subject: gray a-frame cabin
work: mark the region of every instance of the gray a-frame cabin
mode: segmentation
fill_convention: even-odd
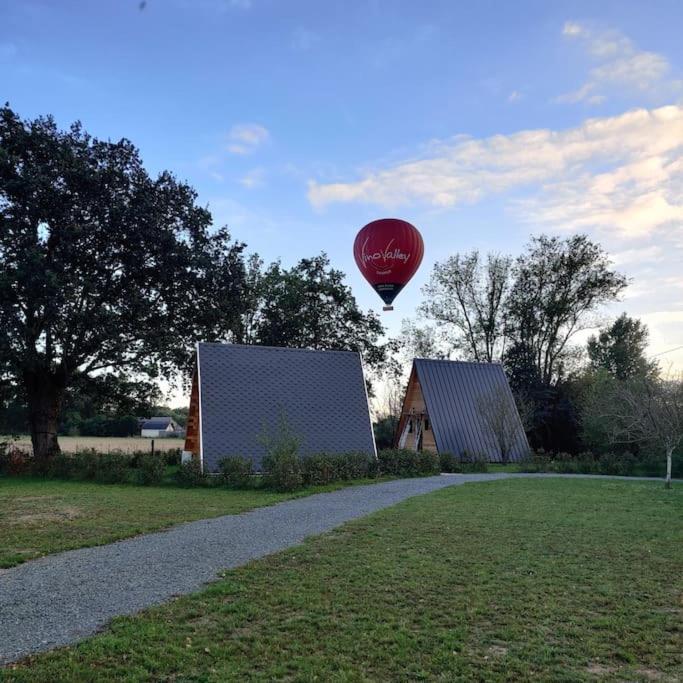
[[[419,359],[414,359],[395,437],[395,445],[402,448],[448,452],[458,456],[466,455],[484,458],[490,462],[515,461],[523,459],[529,453],[529,445],[506,377],[501,364]]]
[[[185,452],[202,465],[203,471],[216,472],[221,459],[228,456],[239,456],[251,459],[255,469],[259,471],[265,448],[260,438],[265,429],[272,433],[284,415],[288,429],[300,439],[300,454],[305,455],[323,452],[331,454],[359,451],[376,455],[376,451],[360,354],[356,352],[316,350],[214,343],[199,343],[197,349],[186,435]]]

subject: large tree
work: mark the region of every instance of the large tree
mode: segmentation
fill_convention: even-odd
[[[239,327],[244,289],[243,245],[232,243],[226,229],[212,231],[210,213],[197,205],[195,191],[166,171],[153,178],[144,169],[138,151],[129,141],[107,142],[90,137],[78,123],[61,132],[51,117],[24,121],[7,106],[0,109],[0,370],[2,383],[15,382],[26,400],[34,454],[43,459],[58,452],[57,425],[65,393],[76,377],[123,370],[151,375],[186,362],[195,340],[224,338]]]
[[[577,333],[593,324],[589,316],[601,306],[616,299],[627,284],[626,278],[612,270],[607,256],[600,246],[581,234],[563,239],[541,235],[532,239],[527,251],[517,259],[514,269],[514,280],[507,306],[507,330],[514,342],[508,351],[509,358],[524,359],[530,363],[542,386],[550,386],[561,377],[562,364],[571,348],[569,343]]]
[[[477,250],[467,254],[451,256],[442,263],[435,263],[429,283],[422,289],[426,299],[419,310],[428,318],[434,320],[443,330],[451,345],[472,360],[490,362],[499,359],[503,351],[505,339],[505,310],[510,281],[511,257],[490,254],[484,259]]]
[[[656,363],[645,358],[645,352],[648,342],[648,328],[640,321],[630,317],[623,313],[611,325],[601,330],[597,336],[591,336],[588,341],[587,348],[591,369],[596,370],[605,369],[618,380],[626,380],[634,377],[647,375],[656,371],[657,367]]]
[[[320,349],[355,350],[361,352],[368,365],[375,366],[384,359],[384,347],[377,343],[384,329],[377,315],[371,312],[364,312],[359,308],[350,288],[344,282],[344,273],[331,267],[329,259],[324,253],[314,257],[302,259],[290,269],[283,268],[279,262],[273,263],[258,277],[252,275],[258,291],[248,313],[248,323],[243,328],[248,331],[248,341],[268,345]]]

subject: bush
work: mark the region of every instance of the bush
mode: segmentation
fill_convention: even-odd
[[[586,452],[576,455],[562,452],[558,453],[547,453],[543,451],[537,451],[530,460],[522,464],[522,470],[529,472],[540,472],[566,474],[595,474],[625,476],[632,476],[639,472],[639,467],[643,460],[638,460],[631,452],[617,453],[606,453],[596,456],[590,452]]]
[[[303,480],[301,462],[297,453],[286,449],[276,451],[265,456],[262,463],[264,469],[266,486],[280,492],[290,492],[299,489],[303,484]]]
[[[62,453],[51,458],[48,462],[46,474],[47,477],[57,479],[68,479],[72,477],[73,473],[73,457]]]
[[[170,449],[163,452],[163,457],[166,465],[171,466],[177,466],[181,464],[181,457],[182,451],[181,447],[176,449]]]
[[[318,453],[302,458],[301,463],[301,471],[303,483],[308,486],[324,485],[329,484],[335,481],[339,478],[339,465],[335,460],[335,456],[324,453]]]
[[[0,473],[10,476],[16,476],[28,473],[30,471],[32,458],[25,452],[16,448],[10,442],[0,442]]]
[[[231,488],[242,489],[250,487],[252,480],[252,464],[250,460],[237,456],[229,456],[219,461],[219,468],[221,475],[222,482]]]
[[[446,473],[459,473],[463,471],[460,461],[455,455],[449,452],[444,452],[439,454],[440,471]]]
[[[339,480],[349,480],[366,478],[376,476],[378,472],[378,465],[377,460],[373,455],[363,452],[350,452],[333,456],[332,457],[337,469],[337,476]]]
[[[637,463],[636,459],[632,453],[627,451],[621,454],[607,453],[601,455],[598,462],[600,474],[607,474],[623,476],[632,476],[635,472]]]
[[[426,450],[417,452],[417,471],[419,475],[432,475],[440,473],[440,465],[438,453]]]
[[[96,459],[96,463],[95,480],[102,483],[114,484],[115,483],[127,483],[130,479],[130,473],[132,461],[132,457],[118,452],[110,452],[112,453],[101,454]]]
[[[136,473],[136,478],[138,483],[145,486],[156,485],[161,483],[165,474],[166,462],[165,458],[160,454],[154,454],[148,453],[143,455],[138,459]]]
[[[92,480],[96,478],[98,462],[100,455],[95,449],[85,449],[75,453],[70,456],[71,460],[70,476],[75,479]]]
[[[269,432],[265,425],[259,439],[267,452],[262,461],[262,465],[265,475],[264,479],[267,486],[281,492],[288,492],[293,491],[301,487],[303,483],[300,458],[298,453],[300,444],[300,438],[290,430],[285,414],[283,411],[273,432]]]
[[[174,477],[177,484],[187,487],[195,487],[208,485],[209,481],[207,476],[202,472],[200,463],[193,459],[180,465]]]
[[[466,450],[461,454],[461,468],[463,473],[486,473],[488,470],[488,461],[486,457],[478,453],[473,453]]]
[[[440,473],[440,468],[439,458],[437,454],[429,451],[414,451],[407,449],[385,449],[378,452],[379,469],[380,473],[400,477],[425,476]]]

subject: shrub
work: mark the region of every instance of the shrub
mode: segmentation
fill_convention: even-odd
[[[177,466],[181,464],[181,457],[182,451],[181,447],[176,449],[171,449],[164,451],[163,456],[166,465],[171,466]]]
[[[73,473],[73,457],[62,453],[51,458],[48,462],[46,476],[50,478],[61,479],[68,479],[72,477]]]
[[[94,449],[84,449],[71,455],[71,461],[70,475],[72,478],[86,480],[94,480],[97,474],[98,462],[100,454]]]
[[[444,452],[439,454],[439,463],[441,472],[448,473],[459,473],[463,471],[460,461],[455,455],[449,452]]]
[[[334,482],[366,478],[376,476],[378,471],[377,460],[374,455],[363,452],[350,452],[341,454],[335,454],[319,453],[301,458],[301,468],[304,485],[326,485]]]
[[[10,442],[0,442],[0,473],[10,476],[15,476],[24,474],[29,472],[32,462],[30,455],[23,451],[14,447]]]
[[[630,476],[634,474],[637,466],[637,461],[633,454],[627,451],[620,454],[606,453],[601,455],[598,462],[600,474],[607,474],[623,476]]]
[[[295,491],[303,485],[303,480],[301,462],[296,452],[292,452],[288,450],[280,450],[269,454],[264,457],[262,465],[264,469],[266,486],[280,492],[288,492]]]
[[[417,470],[419,475],[432,475],[440,473],[440,463],[438,454],[435,452],[425,450],[417,452]]]
[[[546,453],[541,450],[532,455],[530,460],[522,464],[522,471],[568,474],[578,473],[583,474],[599,474],[608,475],[631,476],[638,472],[640,464],[645,461],[636,459],[634,455],[629,452],[619,453],[605,453],[597,457],[592,452],[586,452],[576,455],[562,452],[558,453]]]
[[[420,476],[424,476],[438,473],[440,470],[438,454],[428,451],[414,451],[407,449],[385,449],[378,452],[379,469],[380,473],[390,475],[402,477]]]
[[[127,483],[130,479],[130,474],[132,457],[118,452],[112,452],[110,453],[101,454],[96,459],[96,465],[95,478],[98,482],[111,484],[118,483]]]
[[[301,471],[303,482],[306,486],[325,485],[333,482],[338,479],[340,470],[339,463],[335,462],[335,456],[324,453],[318,453],[302,458],[301,463]],[[340,460],[342,456],[338,456]]]
[[[237,456],[229,456],[219,461],[219,467],[222,482],[229,487],[239,489],[248,488],[252,480],[252,464],[250,460]]]
[[[363,452],[349,452],[332,457],[337,467],[337,475],[340,480],[347,480],[358,479],[376,476],[378,471],[377,460],[373,455]]]
[[[462,454],[460,459],[461,461],[462,472],[467,473],[484,473],[488,471],[488,462],[487,457],[479,453],[476,453],[465,450]]]
[[[207,475],[202,472],[200,463],[193,459],[185,463],[182,463],[175,474],[175,482],[182,486],[191,487],[206,486],[209,482]]]
[[[291,431],[287,422],[286,415],[282,413],[273,432],[269,432],[265,425],[259,439],[267,452],[262,461],[262,465],[265,475],[265,482],[267,486],[281,492],[293,491],[301,487],[303,483],[300,458],[298,452],[300,444],[300,438]]]
[[[152,485],[156,485],[161,483],[165,474],[166,462],[165,458],[160,454],[155,454],[147,453],[140,457],[137,462],[136,479],[139,484],[148,486]]]

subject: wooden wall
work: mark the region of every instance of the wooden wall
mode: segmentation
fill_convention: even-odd
[[[196,367],[193,376],[189,410],[186,428],[185,450],[192,453],[193,460],[198,462],[200,458],[200,444],[201,436],[199,428],[199,391],[197,373]]]
[[[437,451],[437,449],[432,429],[428,417],[425,403],[423,395],[417,375],[413,367],[411,373],[402,408],[402,411],[394,441],[394,445],[398,447],[399,441],[408,420],[422,421],[422,450]],[[406,448],[415,449],[415,444],[412,432],[409,436],[408,440],[406,444]]]

